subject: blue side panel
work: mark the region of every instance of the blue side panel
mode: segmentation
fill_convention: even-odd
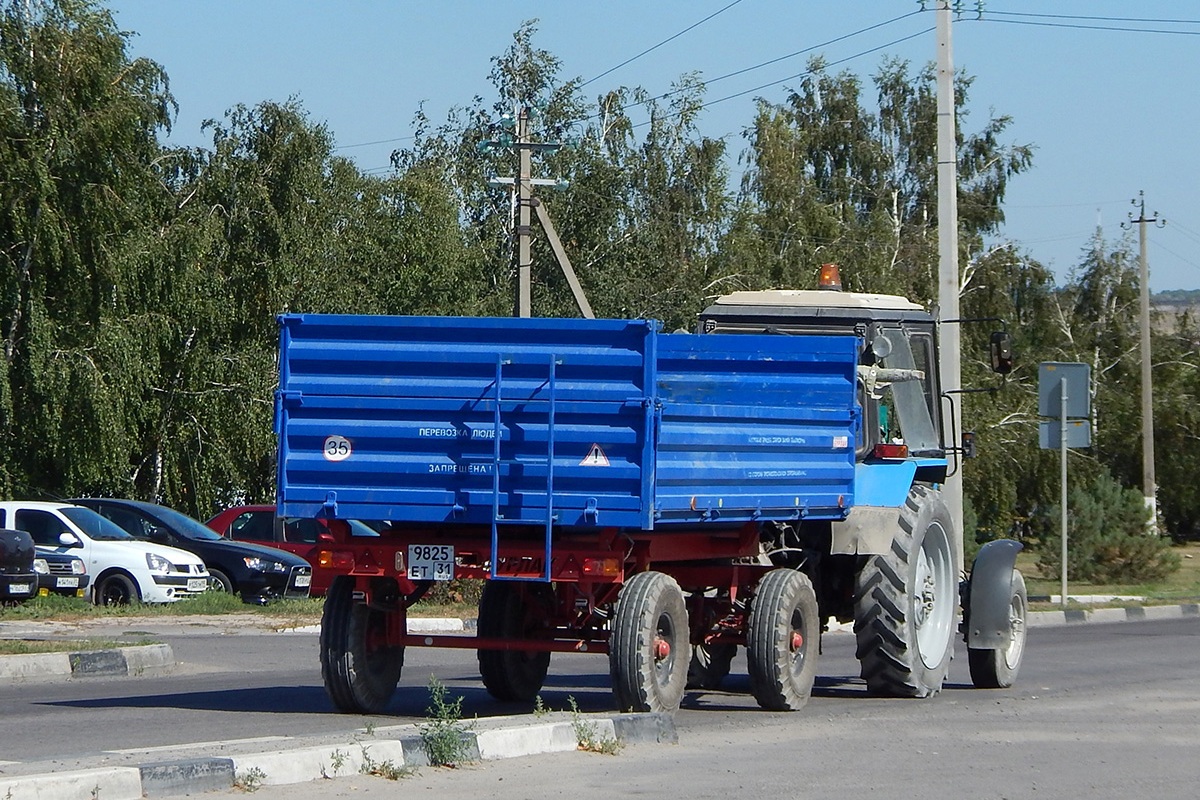
[[[857,342],[853,337],[817,336],[705,336],[674,334],[659,336],[657,389],[662,412],[657,450],[656,511],[659,520],[692,522],[808,518],[841,519],[854,501],[855,430],[859,412],[855,397]]]
[[[515,320],[507,319],[296,315],[281,318],[280,451],[278,503],[282,515],[304,517],[333,514],[346,518],[491,524],[497,470],[499,474],[499,515],[509,522],[545,523],[552,456],[554,522],[566,525],[597,524],[643,527],[650,515],[643,485],[643,461],[648,451],[644,353],[657,323],[642,321]],[[554,453],[550,454],[550,405],[554,405]],[[554,361],[553,394],[548,378]],[[326,502],[334,491],[336,507]]]
[[[855,501],[854,434],[859,422],[855,394],[856,341],[851,337],[826,337],[662,335],[654,321],[290,315],[281,318],[280,389],[275,403],[279,441],[278,505],[281,515],[446,523],[599,526],[649,530],[661,525],[754,519],[841,518]]]

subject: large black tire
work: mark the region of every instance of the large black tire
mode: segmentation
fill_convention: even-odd
[[[678,708],[685,690],[690,653],[688,617],[682,590],[673,578],[659,572],[643,572],[632,576],[621,590],[614,614],[609,652],[611,681],[617,705],[621,711],[651,711],[672,713]]]
[[[529,639],[540,628],[545,628],[550,615],[553,596],[547,584],[530,584],[498,580],[486,581],[480,602],[477,631],[480,637],[498,637],[510,639]],[[514,650],[481,650],[477,651],[480,673],[486,689],[496,700],[507,701],[532,702],[538,696],[546,677],[551,655],[549,651],[533,652]]]
[[[104,606],[124,606],[140,600],[140,596],[135,580],[125,573],[116,572],[103,576],[93,589],[93,599],[95,605]]]
[[[737,652],[737,644],[693,644],[688,670],[686,688],[712,690],[719,688],[720,684],[730,671],[731,663]]]
[[[372,714],[381,712],[386,708],[397,686],[404,659],[404,647],[386,645],[387,614],[353,600],[353,579],[348,576],[336,576],[327,592],[323,611],[320,639],[322,676],[327,693],[338,710],[344,713]]]
[[[792,569],[780,568],[767,573],[759,583],[751,603],[747,629],[747,660],[752,693],[761,707],[768,710],[787,711],[799,710],[807,703],[814,683],[819,645],[820,625],[815,591],[808,577]]]
[[[855,602],[856,653],[869,691],[875,694],[909,697],[928,697],[941,690],[952,655],[959,600],[952,520],[939,492],[920,486],[913,486],[900,513],[899,528],[888,553],[871,556],[857,576]]]
[[[1013,685],[1018,674],[1025,648],[1026,632],[1027,594],[1024,579],[1019,571],[1013,569],[1012,592],[1009,613],[1010,637],[1005,646],[997,649],[968,648],[968,662],[973,684],[978,688],[1008,688]]]

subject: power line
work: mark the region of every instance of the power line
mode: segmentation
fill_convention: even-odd
[[[813,70],[807,70],[781,79],[773,81],[702,104],[699,109],[706,109],[712,106],[729,100],[734,99],[802,77],[813,74]],[[826,66],[835,66],[879,51],[918,37],[934,32],[934,26],[878,46],[854,54],[841,59],[827,62]],[[642,127],[649,125],[651,120],[632,126],[634,128]]]
[[[985,17],[967,20],[973,22],[987,22],[1038,27],[1123,32],[1192,36],[1200,36],[1200,31],[1193,31],[1117,26],[1072,24],[1064,23],[1043,22],[1028,20],[1006,19],[991,19]]]
[[[613,67],[580,84],[581,88],[627,65],[701,25],[741,2],[743,0],[732,0],[734,1],[692,25]]]
[[[757,70],[798,56],[807,54],[858,36],[863,34],[895,23],[922,12],[918,10],[852,32],[758,64],[713,78],[704,80],[705,86],[710,86],[721,81]],[[622,107],[622,111],[652,102],[668,98],[686,89],[677,89],[657,96],[648,100],[630,104]]]
[[[763,62],[703,81],[707,87],[722,81],[758,70],[796,57],[810,53],[896,23],[923,12],[916,10],[898,16]],[[740,2],[736,0],[697,23],[641,53],[581,84],[580,89],[691,30]],[[340,150],[413,140],[415,135],[339,146],[333,150]],[[620,108],[622,112],[657,101],[664,100],[686,90],[676,89],[643,101],[631,103]],[[741,94],[750,93],[809,73],[803,72],[796,75],[757,87]],[[929,28],[919,33],[896,40],[892,44],[910,39],[933,30]],[[709,103],[703,107],[740,96],[740,93]],[[600,112],[584,118],[584,122],[601,117]],[[856,58],[882,48],[876,48],[850,57]],[[837,64],[847,60],[843,59],[829,63]]]
[[[983,14],[1001,16],[1024,17],[1113,22],[1128,22],[1152,24],[1191,24],[1200,25],[1200,20],[1159,18],[1119,17],[1084,15],[1073,15],[1020,12],[1012,12],[996,11],[984,8]]]

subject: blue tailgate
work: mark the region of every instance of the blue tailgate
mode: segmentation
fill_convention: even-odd
[[[651,529],[659,524],[800,516],[841,517],[852,502],[855,434],[858,422],[854,383],[857,344],[853,337],[711,336],[660,333],[656,322],[608,320],[287,315],[281,318],[280,387],[275,404],[279,442],[278,505],[281,516],[488,524],[496,522]]]

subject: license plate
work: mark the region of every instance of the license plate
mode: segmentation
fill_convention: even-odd
[[[294,585],[299,588],[308,587],[311,585],[311,575],[305,574],[297,575],[295,579]]]
[[[79,584],[79,577],[58,577],[55,584],[57,588],[77,588]]]
[[[454,578],[454,547],[449,545],[439,545],[409,544],[408,549],[408,560],[407,577],[411,580],[419,580],[448,581]]]
[[[187,584],[187,590],[190,592],[202,592],[206,590],[208,586],[208,580],[204,578],[189,578]]]
[[[9,592],[14,595],[23,594],[30,594],[32,590],[31,584],[25,583],[14,583],[9,585]]]

